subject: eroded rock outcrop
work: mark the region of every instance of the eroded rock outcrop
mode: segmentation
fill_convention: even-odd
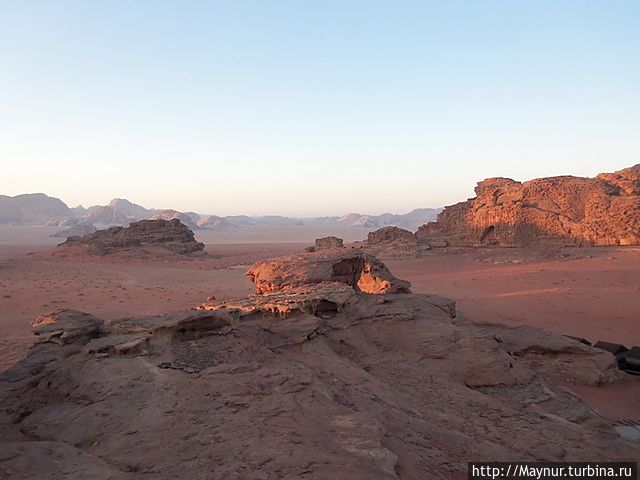
[[[640,457],[640,445],[618,439],[612,425],[567,390],[566,385],[626,381],[609,353],[542,330],[477,324],[456,316],[452,301],[426,294],[363,293],[354,280],[362,262],[375,263],[370,256],[312,254],[299,258],[286,257],[256,264],[251,271],[267,291],[240,300],[205,301],[197,310],[103,322],[86,313],[62,311],[33,322],[38,336],[53,333],[74,343],[37,342],[28,356],[0,376],[0,473],[15,478],[94,478],[171,480],[184,477],[236,480],[251,478],[351,478],[421,480],[425,478],[467,479],[467,461],[628,461]],[[333,272],[333,266],[355,258],[358,267]]]
[[[383,263],[373,256],[365,253],[348,251],[343,253],[325,252],[318,252],[301,255],[295,255],[256,263],[246,273],[255,285],[257,293],[270,293],[307,284],[316,284],[324,282],[342,282],[362,292],[377,294],[386,293],[408,293],[410,286],[409,282],[395,278]]]
[[[244,315],[259,312],[276,314],[284,318],[295,313],[303,313],[320,316],[331,315],[340,311],[348,304],[357,301],[356,291],[350,286],[344,283],[336,282],[322,282],[317,284],[307,284],[295,287],[291,287],[278,291],[254,295],[245,298],[229,300],[209,300],[199,305],[196,309],[209,310],[230,310],[240,312]]]
[[[476,197],[449,207],[439,214],[437,222],[428,223],[419,228],[415,235],[419,241],[426,242],[445,240],[451,245],[475,245],[490,244],[506,246],[567,245],[573,246],[600,245],[640,245],[640,164],[617,172],[601,174],[594,178],[583,178],[568,176],[541,178],[521,183],[507,178],[494,178],[481,181],[475,189]]]
[[[204,244],[196,241],[193,232],[177,219],[167,220],[157,219],[159,220],[144,220],[132,223],[127,227],[116,226],[103,230],[99,230],[91,234],[80,237],[70,237],[58,247],[82,246],[86,247],[89,253],[95,255],[109,255],[127,252],[135,252],[147,248],[161,248],[177,254],[190,254],[203,252]]]
[[[385,245],[402,244],[415,245],[417,242],[416,238],[413,232],[394,226],[390,226],[388,227],[384,227],[375,231],[368,233],[367,242],[370,245]]]
[[[318,250],[336,248],[343,248],[343,239],[333,236],[329,236],[327,237],[319,238],[315,240],[315,249]]]

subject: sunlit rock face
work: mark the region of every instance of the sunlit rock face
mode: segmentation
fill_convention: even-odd
[[[445,240],[451,245],[488,245],[513,246],[558,245],[576,246],[601,245],[640,245],[640,164],[617,172],[601,174],[594,178],[585,178],[566,176],[537,179],[521,183],[507,178],[492,178],[480,182],[475,190],[477,197],[446,208],[438,217],[438,221],[422,225],[415,234],[421,243]]]
[[[190,254],[204,251],[204,244],[196,241],[192,231],[178,219],[166,220],[159,219],[155,220],[147,220],[131,223],[129,227],[123,227],[117,226],[102,230],[80,237],[69,237],[66,241],[59,245],[60,247],[85,246],[92,255],[107,255],[121,253],[127,251],[134,251],[138,248],[145,247],[160,247],[174,253],[181,254]]]
[[[257,293],[270,293],[297,286],[325,282],[338,282],[346,284],[362,292],[375,294],[390,293],[408,293],[410,286],[409,282],[395,278],[383,263],[373,256],[365,253],[354,251],[341,252],[318,252],[301,255],[295,255],[256,263],[248,270],[247,274],[255,285]]]

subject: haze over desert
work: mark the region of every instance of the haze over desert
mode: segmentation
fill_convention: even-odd
[[[626,1],[450,2],[254,2],[24,2],[0,3],[0,278],[0,480],[322,480],[637,479],[640,454],[640,174],[640,4]]]

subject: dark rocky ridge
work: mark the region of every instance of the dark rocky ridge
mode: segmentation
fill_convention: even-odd
[[[131,223],[129,227],[113,227],[95,232],[81,237],[70,237],[58,247],[86,246],[90,254],[99,255],[110,255],[145,246],[160,247],[178,254],[190,254],[204,251],[204,244],[195,240],[194,233],[177,219],[167,220],[147,220]]]

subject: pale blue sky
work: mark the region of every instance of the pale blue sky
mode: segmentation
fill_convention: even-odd
[[[636,1],[365,1],[134,1],[0,1],[0,194],[41,191],[61,198],[70,205],[104,203],[117,195],[151,207],[218,213],[314,215],[355,211],[376,213],[450,204],[468,198],[480,178],[506,175],[520,180],[556,174],[591,175],[640,163],[640,2]]]

